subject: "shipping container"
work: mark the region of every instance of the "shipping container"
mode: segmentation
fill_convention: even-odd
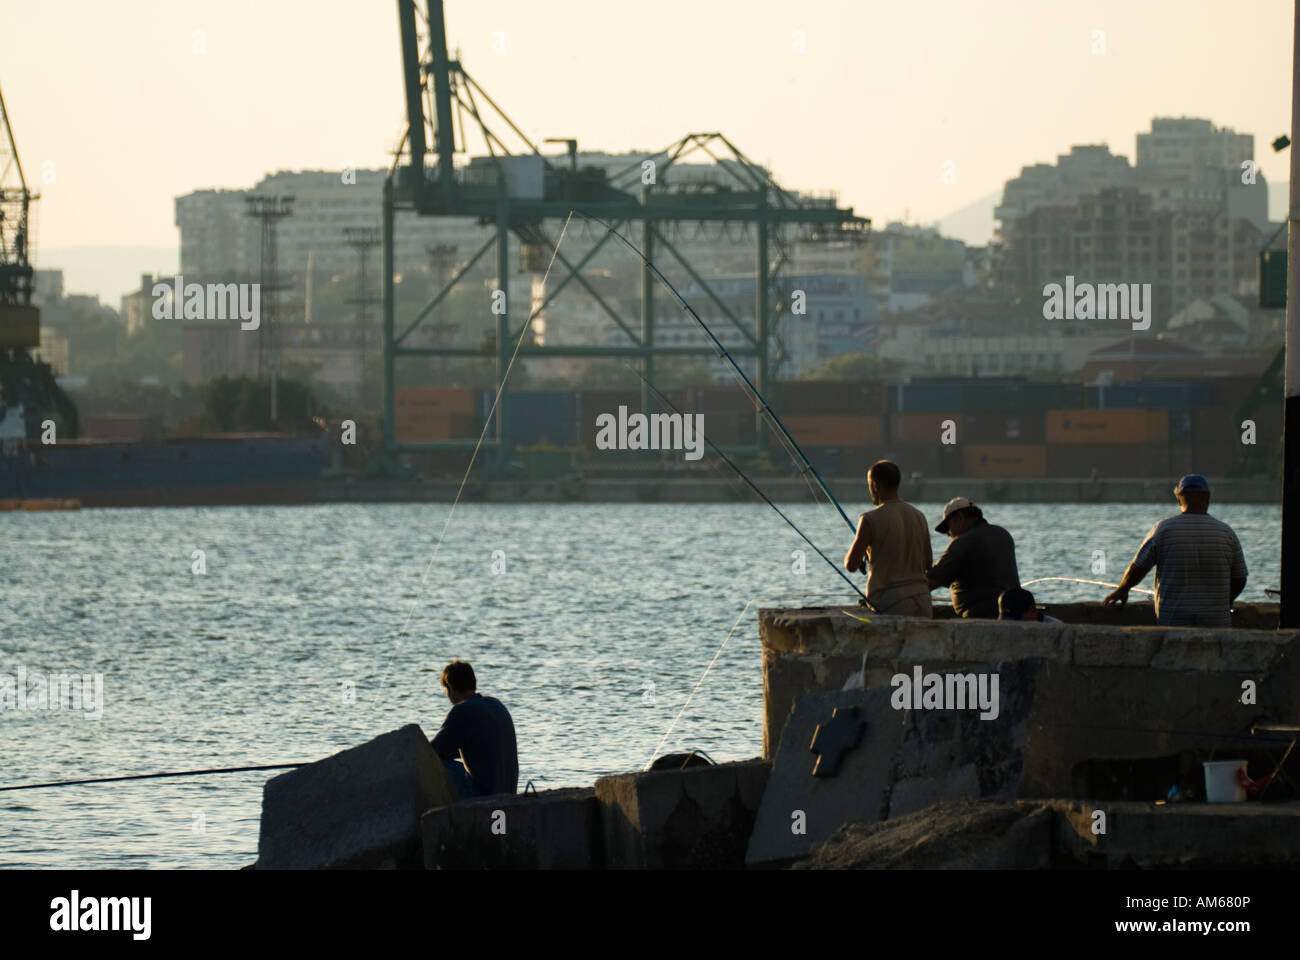
[[[962,420],[959,439],[964,443],[985,444],[1002,444],[1013,443],[1042,444],[1045,439],[1045,418],[1043,412],[1018,414],[994,413],[973,413],[965,415]]]
[[[941,379],[937,380],[915,380],[906,384],[895,385],[892,390],[891,412],[906,413],[948,413],[957,414],[963,412],[963,379]]]
[[[641,397],[639,391],[629,390],[602,390],[598,391],[583,391],[576,394],[574,399],[576,443],[590,450],[595,449],[595,440],[597,433],[596,420],[599,415],[609,413],[617,417],[620,405],[628,408],[628,413],[641,412]]]
[[[1047,475],[1054,478],[1085,479],[1096,473],[1098,478],[1109,479],[1151,478],[1171,476],[1173,472],[1170,448],[1168,443],[1152,443],[1139,447],[1128,443],[1047,445]]]
[[[1168,410],[1128,409],[1115,409],[1097,410],[1047,410],[1045,421],[1045,440],[1050,445],[1097,444],[1101,445],[1168,443],[1170,420]]]
[[[444,388],[422,387],[420,388],[400,388],[395,390],[394,399],[395,410],[419,410],[427,412],[454,413],[476,415],[478,411],[478,390],[469,388]]]
[[[163,438],[164,430],[161,417],[148,415],[102,415],[85,418],[81,424],[83,437],[97,439],[129,441],[151,441]]]
[[[726,413],[704,414],[705,437],[710,441],[721,446],[754,445],[757,441],[756,418],[753,412],[744,413]],[[769,441],[775,448],[778,443],[771,435],[776,432],[769,427]]]
[[[565,447],[573,445],[576,433],[574,395],[568,391],[518,391],[508,393],[508,434],[516,446],[531,446],[541,444]]]
[[[897,443],[931,443],[940,444],[949,430],[949,421],[955,436],[955,443],[961,443],[963,439],[963,418],[962,414],[944,413],[896,413],[889,416],[889,439]]]
[[[972,444],[964,447],[965,476],[991,478],[1045,477],[1047,472],[1046,446],[1042,444]]]
[[[788,381],[775,384],[770,396],[772,406],[783,418],[788,415],[879,415],[886,411],[888,404],[887,394],[888,386],[878,381]]]
[[[751,413],[756,410],[756,403],[743,387],[717,387],[699,388],[693,391],[695,395],[694,403],[698,407],[694,412],[703,413],[707,416],[712,414]]]
[[[434,412],[407,409],[395,415],[394,423],[395,437],[398,443],[420,443],[447,440],[476,440],[480,432],[475,414]]]
[[[1234,377],[1216,377],[1211,381],[1213,394],[1213,405],[1226,411],[1230,414],[1234,414],[1240,407],[1254,392],[1259,383],[1259,377]]]
[[[860,447],[880,445],[883,438],[882,417],[824,415],[820,416],[792,415],[781,418],[787,430],[799,446],[829,447],[834,446]]]
[[[812,447],[801,447],[810,462],[822,478],[842,477],[841,447],[832,447],[810,446]],[[792,460],[791,467],[792,471],[798,472],[798,468]]]
[[[1183,410],[1195,407],[1208,407],[1214,404],[1213,386],[1209,380],[1187,381],[1134,381],[1088,387],[1088,407],[1096,409],[1156,409]]]

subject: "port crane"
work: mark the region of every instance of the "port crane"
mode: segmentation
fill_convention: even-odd
[[[32,441],[40,435],[42,420],[56,416],[61,437],[76,437],[80,429],[76,407],[60,388],[49,365],[32,354],[40,345],[40,308],[32,303],[34,272],[30,261],[32,242],[32,205],[40,196],[31,191],[25,178],[7,110],[0,90],[0,423],[7,438],[16,433]]]
[[[717,356],[712,346],[665,345],[656,338],[656,284],[651,263],[662,254],[673,257],[711,298],[707,284],[670,241],[674,223],[752,226],[756,240],[754,321],[747,325],[720,300],[712,299],[742,339],[730,352],[753,360],[756,388],[764,391],[770,379],[777,313],[785,291],[779,274],[795,241],[865,243],[871,221],[839,206],[834,196],[811,198],[786,190],[721,132],[691,133],[647,158],[657,165],[657,185],[645,182],[642,162],[613,174],[593,166],[579,167],[576,139],[548,138],[567,146],[567,163],[545,156],[447,50],[443,0],[428,0],[423,12],[414,0],[397,0],[406,108],[406,132],[384,185],[382,214],[384,357],[383,437],[385,466],[392,470],[398,453],[473,448],[474,442],[398,443],[394,431],[395,367],[399,357],[495,357],[498,389],[505,379],[514,344],[524,336],[527,317],[508,303],[496,316],[495,334],[479,345],[416,345],[411,336],[476,262],[495,246],[498,280],[503,286],[510,272],[508,247],[512,233],[519,240],[521,261],[539,265],[554,255],[558,280],[546,290],[541,309],[573,280],[588,292],[623,335],[623,343],[564,345],[522,340],[520,357],[616,358],[640,361],[646,386],[642,390],[643,410],[655,408],[650,391],[656,356]],[[428,216],[474,218],[495,232],[421,312],[398,321],[395,304],[394,219],[399,212]],[[647,262],[641,271],[640,324],[628,323],[584,277],[583,269],[614,234],[608,232],[575,263],[558,250],[546,223],[565,220],[574,210],[624,231],[639,223],[639,242]],[[664,175],[685,157],[698,153],[715,161],[721,182],[703,188],[672,188]],[[498,465],[511,453],[506,403],[496,405],[495,438],[482,445],[496,451]],[[484,169],[455,165],[455,154],[467,151],[466,128],[477,133],[485,145]],[[756,411],[758,450],[765,448],[766,432],[761,411]]]

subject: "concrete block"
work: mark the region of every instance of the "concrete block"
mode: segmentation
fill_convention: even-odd
[[[466,800],[427,811],[422,818],[425,869],[488,870],[517,869],[557,869],[574,870],[597,869],[604,866],[599,804],[592,788],[555,790]]]
[[[1057,844],[1081,864],[1107,868],[1262,869],[1300,867],[1300,802],[1226,804],[1184,803],[1159,805],[1131,802],[1087,803],[1063,801],[1058,804]],[[1092,832],[1094,808],[1106,812],[1106,833],[1098,836]]]
[[[361,869],[381,867],[419,868],[422,862],[421,815],[429,809],[458,799],[441,763],[418,724],[411,724],[319,761],[270,779],[264,787],[257,867],[267,869],[294,868],[338,868]]]
[[[745,853],[746,865],[782,865],[808,853],[813,844],[827,839],[844,823],[857,820],[876,821],[887,817],[889,794],[895,781],[894,765],[904,733],[903,717],[891,710],[889,687],[864,690],[811,694],[800,697],[783,728],[772,770]],[[817,727],[830,719],[835,708],[856,707],[866,726],[859,746],[845,754],[834,777],[813,777],[812,772],[816,756],[809,750]]]
[[[600,804],[606,865],[612,869],[735,869],[743,865],[746,846],[771,767],[768,761],[756,760],[679,770],[636,773],[598,778],[594,791]]]

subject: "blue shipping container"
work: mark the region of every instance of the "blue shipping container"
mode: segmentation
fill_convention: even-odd
[[[508,393],[508,416],[507,431],[514,444],[520,446],[530,446],[543,443],[559,446],[572,446],[575,442],[575,410],[573,393],[566,391],[520,391]]]

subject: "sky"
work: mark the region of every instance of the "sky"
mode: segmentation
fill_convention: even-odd
[[[1051,161],[1077,143],[1103,143],[1133,161],[1135,137],[1156,116],[1196,116],[1255,136],[1256,159],[1272,185],[1272,214],[1284,215],[1288,157],[1268,145],[1289,129],[1293,11],[1287,0],[1136,0],[1068,3],[1057,0],[803,0],[657,0],[653,4],[599,0],[446,0],[448,43],[473,78],[533,138],[576,137],[582,150],[661,149],[689,132],[720,131],[791,189],[832,192],[879,228],[893,220],[930,223],[994,195],[1027,164]],[[387,166],[405,125],[396,5],[392,0],[116,0],[10,5],[0,81],[29,182],[38,187],[37,267],[66,267],[68,288],[98,292],[111,304],[145,272],[176,268],[175,197],[203,188],[248,188],[270,171]]]

